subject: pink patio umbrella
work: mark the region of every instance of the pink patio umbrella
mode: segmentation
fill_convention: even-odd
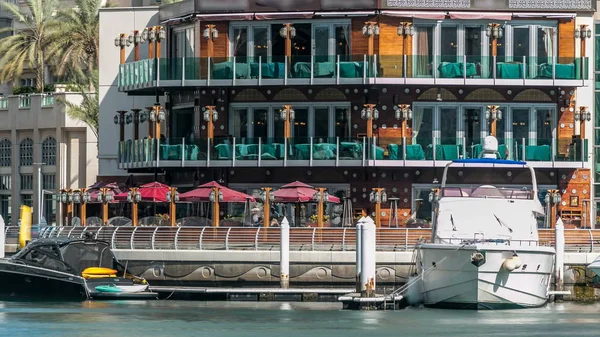
[[[273,193],[274,197],[274,202],[281,203],[296,203],[296,218],[300,220],[300,209],[299,204],[302,203],[314,202],[313,196],[320,191],[309,185],[298,181],[296,181],[281,187]],[[340,203],[340,198],[327,194],[325,202],[334,203]],[[320,219],[322,219],[322,214],[319,214]]]
[[[216,180],[202,185],[191,191],[186,192],[180,195],[180,200],[194,202],[212,202],[213,224],[215,227],[219,226],[219,202],[226,202],[230,203],[239,202],[255,202],[255,198],[244,193],[230,189],[217,183]],[[218,195],[214,196],[216,192]],[[212,198],[210,197],[212,192]]]
[[[170,186],[157,182],[151,182],[153,183],[144,184],[138,188],[138,192],[140,193],[142,202],[167,202],[166,195],[170,190]],[[126,191],[115,195],[114,199],[120,201],[127,201],[129,191]]]
[[[180,194],[180,200],[184,201],[197,202],[210,202],[210,193],[217,187],[222,194],[222,200],[219,202],[245,202],[248,200],[255,203],[255,198],[251,196],[241,192],[233,190],[221,185],[214,181],[201,185],[197,188],[193,190]]]

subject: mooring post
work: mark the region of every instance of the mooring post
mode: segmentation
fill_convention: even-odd
[[[376,264],[376,226],[374,221],[368,216],[362,223],[362,236],[361,241],[362,245],[361,254],[361,297],[374,297],[376,286],[375,282]]]
[[[290,237],[289,239],[290,232],[290,228],[289,223],[286,216],[281,222],[280,231],[280,287],[284,289],[289,288],[289,247]]]
[[[564,251],[565,247],[564,228],[564,224],[561,218],[556,221],[555,230],[555,248],[556,252],[555,261],[555,288],[558,292],[563,290],[564,260]]]
[[[5,256],[5,224],[4,220],[2,216],[0,216],[0,258],[4,258]]]
[[[356,263],[355,261],[356,269],[356,292],[361,294],[361,260],[362,252],[361,254],[362,248],[362,224],[365,218],[361,217],[358,221],[356,225]]]

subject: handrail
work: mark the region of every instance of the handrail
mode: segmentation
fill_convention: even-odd
[[[176,229],[164,226],[120,226],[111,227],[105,226],[68,226],[62,227],[55,226],[40,229],[38,238],[82,238],[86,233],[93,233],[95,237],[109,241],[112,249],[129,249],[140,250],[147,249],[160,250],[167,249],[184,250],[195,249],[199,250],[212,249],[235,250],[241,249],[266,250],[278,250],[280,242],[279,228],[247,227],[203,227],[181,226]],[[355,251],[354,228],[331,227],[320,228],[292,227],[290,231],[290,250],[333,251]],[[431,229],[401,228],[377,228],[377,251],[411,251],[417,242],[430,237]],[[565,252],[600,252],[600,246],[594,242],[600,235],[600,229],[565,229]],[[539,229],[539,245],[554,246],[554,229]],[[19,236],[19,226],[6,226],[5,230],[7,243],[14,244]],[[207,229],[213,231],[214,235],[205,235]],[[510,240],[517,244],[528,240]]]

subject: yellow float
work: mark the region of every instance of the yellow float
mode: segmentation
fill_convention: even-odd
[[[99,278],[116,277],[117,275],[117,270],[101,267],[89,267],[91,268],[87,268],[82,272],[82,276],[87,279],[95,278]]]

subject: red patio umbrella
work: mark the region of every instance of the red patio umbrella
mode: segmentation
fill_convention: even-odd
[[[115,182],[111,183],[98,182],[85,189],[90,195],[90,203],[98,203],[98,195],[102,188],[106,188],[110,189],[113,193],[115,195],[123,193],[126,189],[124,185],[121,185]]]
[[[251,196],[241,192],[233,190],[221,185],[215,181],[213,181],[208,183],[201,185],[197,188],[193,190],[180,194],[180,200],[184,201],[197,202],[209,202],[209,196],[213,188],[218,188],[222,194],[223,198],[222,202],[245,202],[248,200],[255,203],[255,198]]]
[[[146,184],[139,187],[138,192],[140,193],[142,202],[167,202],[166,198],[167,192],[171,191],[169,186],[158,182],[154,182]],[[129,191],[127,191],[115,195],[114,199],[120,201],[127,201],[127,198]]]
[[[313,202],[313,195],[319,191],[307,184],[297,181],[284,185],[274,192],[273,193],[276,203],[300,203]],[[340,198],[330,195],[329,195],[327,202],[334,203],[340,203]]]

